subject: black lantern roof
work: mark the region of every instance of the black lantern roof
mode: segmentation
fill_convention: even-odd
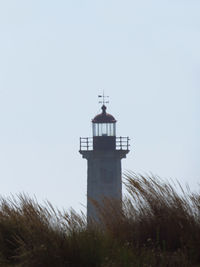
[[[116,120],[115,119],[112,115],[107,113],[106,110],[107,109],[105,105],[103,105],[102,108],[102,113],[97,115],[92,121],[94,123],[116,123]]]

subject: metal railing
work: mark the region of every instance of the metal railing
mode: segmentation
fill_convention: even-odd
[[[80,151],[86,151],[93,150],[93,138],[89,137],[84,138],[84,137],[82,138],[81,136],[80,141]]]
[[[116,145],[115,149],[118,150],[122,150],[129,151],[130,146],[129,141],[130,141],[129,137],[123,137],[119,136],[121,137],[116,137]],[[92,151],[93,149],[93,138],[91,137],[81,137],[80,140],[80,151]]]
[[[129,137],[123,137],[119,136],[121,137],[116,137],[116,150],[126,150],[128,151],[130,147],[129,141],[130,141]]]

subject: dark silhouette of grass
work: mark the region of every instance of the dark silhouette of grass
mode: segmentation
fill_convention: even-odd
[[[161,267],[170,266],[200,266],[200,194],[190,192],[190,190],[184,191],[179,184],[178,189],[173,185],[157,177],[137,175],[133,173],[126,173],[125,182],[128,193],[121,206],[115,200],[103,199],[103,207],[94,202],[99,213],[99,223],[94,222],[87,225],[85,214],[78,214],[74,211],[62,212],[54,209],[50,203],[39,205],[36,200],[23,195],[18,196],[17,198],[1,199],[0,204],[0,266],[48,267],[71,266],[98,266],[102,267],[139,266],[156,266]]]

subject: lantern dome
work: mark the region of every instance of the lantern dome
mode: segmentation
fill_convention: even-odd
[[[102,113],[97,115],[97,117],[96,115],[92,121],[94,123],[116,123],[116,121],[114,117],[110,114],[107,113],[106,110],[107,109],[105,105],[103,105],[102,108]]]

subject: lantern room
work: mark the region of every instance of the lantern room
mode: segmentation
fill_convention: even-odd
[[[95,117],[92,121],[93,131],[93,146],[94,150],[111,150],[115,149],[116,143],[116,121],[114,117],[106,112],[107,107],[104,104],[102,107],[102,113],[96,116]]]
[[[106,112],[106,107],[104,104],[102,107],[102,113],[98,115],[92,120],[93,126],[93,136],[116,136],[116,122],[115,118],[111,115],[107,113]]]

